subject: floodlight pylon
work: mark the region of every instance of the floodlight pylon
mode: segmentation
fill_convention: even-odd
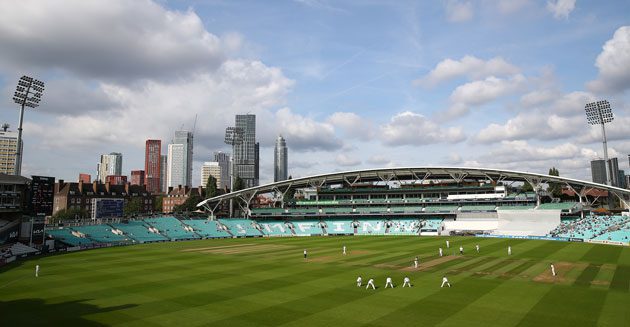
[[[39,102],[41,101],[41,97],[44,90],[44,82],[38,80],[28,76],[23,76],[19,79],[13,99],[15,103],[21,106],[18,127],[18,134],[16,155],[15,162],[14,175],[21,176],[22,156],[23,149],[22,140],[22,131],[23,119],[25,107],[35,108],[39,106]]]
[[[607,185],[612,186],[612,175],[611,166],[609,162],[607,144],[607,139],[605,129],[605,124],[614,121],[614,116],[610,104],[607,100],[601,100],[596,102],[586,103],[585,109],[587,120],[590,125],[601,125],[603,145],[605,170],[607,176],[606,177]]]

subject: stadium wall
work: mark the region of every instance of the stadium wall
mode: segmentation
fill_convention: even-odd
[[[560,216],[561,210],[497,210],[498,220],[498,227],[495,233],[501,235],[539,236],[543,236],[547,234],[561,223]]]

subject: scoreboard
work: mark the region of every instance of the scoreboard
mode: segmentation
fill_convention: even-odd
[[[96,199],[92,199],[92,219],[109,218],[115,218],[123,216],[124,203],[124,199],[95,198]]]

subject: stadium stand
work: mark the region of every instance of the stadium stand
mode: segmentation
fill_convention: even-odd
[[[87,226],[73,227],[74,230],[84,234],[88,238],[93,240],[99,243],[111,243],[130,242],[133,240],[127,236],[115,234],[110,226],[106,225],[89,225]]]
[[[172,240],[198,239],[202,237],[192,231],[186,230],[182,222],[174,217],[164,216],[163,217],[153,218],[145,218],[144,221],[151,226],[157,229],[161,233],[167,237]]]
[[[219,219],[219,222],[224,225],[228,228],[232,235],[237,236],[263,236],[262,232],[255,228],[254,228],[253,224],[256,223],[252,220],[240,218],[232,218],[228,219]]]
[[[425,208],[424,212],[454,212],[458,210],[459,206],[455,205],[439,205],[441,206],[433,205],[429,205]]]
[[[220,228],[216,221],[212,221],[204,219],[189,219],[187,220],[182,220],[182,223],[193,228],[194,232],[206,238],[221,238],[232,237],[229,233]]]
[[[351,220],[324,220],[325,227],[326,233],[331,235],[338,234],[354,234],[354,228]]]
[[[556,203],[548,203],[542,204],[536,209],[555,210],[559,210],[568,211],[576,207],[577,203],[575,202],[560,202]]]
[[[39,252],[38,250],[19,242],[17,242],[9,247],[9,250],[12,255],[16,256],[20,256]]]
[[[60,229],[47,229],[46,234],[53,239],[61,242],[66,244],[70,246],[74,246],[89,245],[96,243],[89,239],[84,236],[80,237],[78,233],[73,233],[73,230],[66,228],[62,228]]]
[[[381,219],[359,219],[355,234],[358,235],[384,235],[386,228],[385,221]]]
[[[620,216],[586,216],[585,218],[573,221],[563,222],[556,228],[550,232],[551,236],[569,237],[573,238],[592,239],[606,240],[609,238],[625,237],[629,220],[628,217]],[[618,231],[620,232],[611,234]]]
[[[262,222],[258,222],[262,229],[263,234],[271,236],[292,236],[294,235],[290,227],[283,221],[266,221]]]
[[[142,221],[130,221],[126,223],[111,224],[111,226],[122,231],[125,234],[137,242],[141,243],[150,242],[166,241],[169,240],[166,236],[150,231],[148,226]]]
[[[391,235],[418,235],[420,227],[420,222],[416,219],[393,219],[386,222],[387,229],[386,229],[385,233]]]
[[[319,221],[311,220],[305,220],[301,221],[293,221],[295,235],[302,236],[318,235],[322,235],[323,231],[320,225]]]
[[[494,205],[462,205],[460,211],[495,211],[497,207]]]

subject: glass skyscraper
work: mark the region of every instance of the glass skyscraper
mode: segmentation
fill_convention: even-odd
[[[256,151],[258,146],[256,142],[256,116],[252,114],[247,114],[243,115],[236,115],[235,127],[243,131],[243,139],[241,144],[235,145],[233,154],[235,170],[234,174],[243,180],[245,187],[250,187],[257,186],[259,182],[258,177],[258,164],[259,158]]]

